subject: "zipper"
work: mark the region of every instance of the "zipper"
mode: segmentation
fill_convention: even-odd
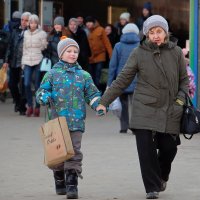
[[[74,88],[75,88],[74,83],[75,83],[75,72],[71,72],[73,76],[73,79],[72,79],[72,111],[73,111],[73,103],[74,103]],[[74,121],[72,119],[74,118],[72,117],[71,122],[72,122],[72,126],[74,128],[73,126],[74,126]],[[74,74],[73,74],[74,73]],[[72,116],[73,116],[73,115]]]

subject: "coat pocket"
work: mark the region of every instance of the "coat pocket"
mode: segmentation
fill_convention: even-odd
[[[145,95],[147,94],[135,94],[134,97],[137,101],[139,101],[144,104],[147,105],[152,104],[156,104],[158,100],[157,99],[156,97]]]

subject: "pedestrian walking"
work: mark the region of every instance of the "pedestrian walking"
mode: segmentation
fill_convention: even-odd
[[[85,126],[86,108],[85,103],[89,104],[91,108],[95,110],[99,103],[100,97],[100,93],[94,84],[92,79],[89,73],[83,70],[77,61],[80,48],[76,41],[70,38],[65,39],[60,41],[57,48],[60,61],[54,65],[52,69],[46,73],[39,88],[37,92],[37,100],[39,104],[45,105],[49,105],[49,99],[51,98],[55,106],[57,112],[59,116],[65,116],[69,129],[75,154],[75,156],[70,159],[66,161],[58,167],[53,169],[56,191],[57,194],[67,194],[67,199],[78,199],[78,176],[81,177],[82,167],[82,163],[83,155],[81,151],[81,147],[82,135],[85,130]]]
[[[100,80],[102,68],[103,68],[106,60],[106,53],[108,53],[109,57],[110,58],[111,58],[112,52],[112,47],[108,38],[103,27],[99,25],[99,24],[95,18],[91,16],[87,16],[85,20],[86,25],[90,32],[89,31],[88,39],[91,51],[91,55],[89,59],[89,65],[88,70],[91,75],[96,86],[100,89]]]
[[[8,46],[9,40],[9,33],[3,30],[0,30],[0,50],[1,48],[0,55],[0,69],[1,69],[5,61],[6,51]],[[7,92],[5,91],[1,92],[0,93],[0,101],[5,102],[6,100]]]
[[[109,72],[107,86],[110,87],[112,83],[116,78],[118,75],[122,70],[129,56],[133,49],[137,47],[139,45],[140,39],[138,35],[139,34],[139,30],[137,26],[136,25],[132,23],[128,23],[122,30],[122,35],[120,39],[120,42],[115,45],[109,66]],[[122,104],[122,110],[120,120],[120,133],[127,133],[127,131],[130,127],[129,126],[129,108],[131,104],[132,100],[132,96],[135,88],[136,83],[135,79],[123,92],[120,96],[121,106]]]
[[[196,88],[195,80],[195,76],[190,66],[189,61],[189,50],[185,48],[183,48],[182,51],[185,58],[186,67],[189,79],[189,94],[191,98],[193,98],[195,94]]]
[[[103,96],[97,109],[106,112],[106,108],[114,99],[122,94],[125,88],[129,86],[137,73],[137,85],[134,91],[130,127],[135,132],[138,153],[143,181],[145,187],[147,199],[155,199],[159,198],[159,192],[164,191],[170,174],[172,164],[177,152],[177,147],[180,143],[179,132],[180,134],[180,122],[183,111],[183,106],[185,102],[185,92],[188,93],[188,77],[185,65],[184,57],[181,48],[174,43],[169,41],[168,23],[167,23],[166,19],[159,15],[153,15],[144,22],[143,31],[147,38],[141,45],[132,52],[124,68],[117,78]]]
[[[116,30],[117,28],[118,40],[119,41],[122,34],[122,30],[125,26],[125,25],[129,23],[130,21],[131,16],[129,12],[125,12],[121,13],[119,17],[119,20],[115,25]]]
[[[21,23],[21,14],[22,16],[21,12],[17,11],[15,11],[12,13],[12,17],[11,19],[8,23],[4,25],[3,30],[10,33],[10,34],[15,30],[13,29],[18,29]]]
[[[47,45],[47,35],[39,26],[39,19],[37,15],[34,14],[29,17],[29,23],[28,30],[25,31],[24,36],[23,50],[22,63],[24,71],[24,81],[25,91],[28,107],[27,106],[26,116],[28,117],[32,116],[33,113],[35,117],[39,117],[40,113],[40,106],[36,101],[34,111],[33,108],[33,98],[31,86],[33,78],[33,73],[35,76],[34,75],[34,80],[35,92],[38,89],[41,81],[40,63],[41,63],[43,56],[42,51],[46,49]]]
[[[89,31],[85,25],[84,20],[84,18],[82,14],[81,13],[77,13],[76,16],[76,20],[77,18],[79,28],[80,28],[85,31],[86,35],[88,35]]]
[[[106,24],[104,29],[109,40],[111,44],[111,45],[113,49],[115,45],[118,41],[117,38],[118,40],[117,32],[116,28],[111,24]]]
[[[54,24],[53,28],[49,34],[47,38],[48,46],[47,45],[47,50],[45,52],[45,56],[49,58],[51,60],[52,66],[58,62],[59,60],[58,54],[57,51],[57,46],[60,40],[63,36],[66,36],[67,38],[68,32],[65,27],[64,18],[61,16],[57,16],[54,20]]]
[[[19,27],[14,29],[14,30],[11,34],[5,58],[4,68],[9,66],[9,80],[8,84],[13,100],[15,104],[14,109],[15,112],[19,112],[21,116],[22,115],[25,115],[26,109],[26,99],[24,93],[24,85],[22,82],[22,77],[21,77],[23,72],[22,69],[22,65],[21,58],[22,60],[23,50],[24,34],[28,26],[28,21],[31,14],[32,13],[26,12],[24,12],[21,17],[21,23]]]
[[[78,20],[75,18],[70,18],[69,20],[68,27],[69,33],[70,31],[69,37],[75,40],[78,44],[80,48],[79,56],[78,58],[78,62],[83,69],[87,71],[87,70],[89,63],[89,58],[91,55],[90,47],[89,44],[87,36],[84,30],[78,26]]]
[[[136,21],[136,23],[140,31],[141,30],[142,32],[143,28],[143,24],[146,19],[151,16],[152,16],[152,3],[150,2],[145,2],[142,9],[142,14]]]

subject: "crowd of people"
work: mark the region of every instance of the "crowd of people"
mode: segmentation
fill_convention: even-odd
[[[119,96],[122,108],[120,119],[120,133],[127,133],[129,129],[135,134],[142,176],[145,188],[147,199],[157,199],[160,192],[165,190],[171,169],[171,165],[177,153],[177,145],[180,145],[180,123],[184,102],[184,92],[188,92],[192,98],[195,91],[194,76],[189,66],[188,51],[177,46],[176,42],[170,41],[169,26],[167,20],[159,15],[153,15],[151,2],[146,2],[143,7],[142,16],[137,19],[135,23],[131,22],[131,13],[125,12],[119,16],[119,21],[115,25],[106,24],[104,28],[94,16],[83,17],[79,16],[70,18],[67,25],[63,16],[58,16],[54,19],[52,30],[47,34],[39,24],[39,16],[27,12],[21,13],[17,11],[13,13],[11,21],[1,30],[0,35],[3,39],[3,44],[0,61],[1,66],[9,70],[9,89],[13,99],[14,111],[29,117],[33,116],[40,117],[40,105],[49,105],[50,98],[54,102],[58,116],[65,116],[69,129],[75,152],[75,156],[53,169],[56,191],[57,195],[67,194],[67,199],[78,199],[78,177],[81,177],[83,155],[81,151],[82,134],[85,130],[85,122],[86,112],[85,103],[89,104],[94,111],[107,113],[109,105]],[[39,69],[43,58],[51,59],[52,69],[45,73]],[[105,84],[100,83],[103,68],[108,68],[108,73]],[[1,95],[1,101],[5,101],[6,93]]]

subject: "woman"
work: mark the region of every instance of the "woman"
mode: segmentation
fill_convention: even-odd
[[[22,65],[24,69],[24,83],[26,96],[28,107],[27,106],[26,117],[30,117],[33,113],[35,117],[39,117],[40,113],[40,106],[36,101],[34,111],[33,108],[33,100],[31,88],[32,78],[33,74],[35,75],[34,79],[35,85],[35,92],[39,87],[41,79],[40,64],[43,58],[42,51],[46,48],[47,44],[47,36],[45,32],[39,27],[39,19],[37,15],[34,14],[29,17],[29,24],[28,29],[24,34],[23,52],[22,61]]]
[[[65,28],[64,18],[60,16],[59,16],[54,19],[54,26],[52,30],[49,34],[47,39],[48,43],[47,50],[45,53],[48,58],[51,59],[52,65],[52,66],[59,61],[59,58],[57,52],[57,45],[59,42],[61,38],[61,37],[66,36],[66,38],[69,33]]]
[[[113,50],[113,53],[110,61],[109,68],[109,74],[108,79],[107,86],[110,87],[111,83],[115,80],[117,76],[122,70],[132,50],[138,46],[140,41],[138,34],[139,34],[139,30],[137,26],[136,25],[132,23],[128,23],[122,30],[122,35],[120,39],[120,42],[116,44]],[[122,110],[120,120],[120,124],[121,130],[120,128],[120,133],[126,133],[129,128],[129,100],[131,97],[133,93],[135,86],[136,82],[134,80],[130,85],[129,87],[124,90],[123,94],[120,95],[120,99],[122,106]]]
[[[104,29],[107,36],[111,44],[111,45],[113,49],[115,45],[118,41],[117,38],[118,40],[117,35],[117,31],[115,27],[111,24],[107,24]]]
[[[134,92],[130,126],[133,130],[136,136],[136,140],[142,176],[146,192],[146,199],[157,199],[159,196],[159,192],[164,191],[170,174],[172,161],[173,161],[177,152],[177,147],[180,143],[179,132],[180,134],[180,122],[183,110],[183,105],[185,101],[185,96],[184,92],[188,92],[188,77],[184,61],[184,57],[181,49],[176,44],[169,41],[168,24],[166,20],[161,15],[153,15],[144,22],[143,32],[147,39],[141,43],[141,45],[132,52],[123,70],[104,95],[97,110],[102,110],[106,113],[106,108],[117,96],[121,95],[124,89],[131,83],[137,73],[137,85]]]

